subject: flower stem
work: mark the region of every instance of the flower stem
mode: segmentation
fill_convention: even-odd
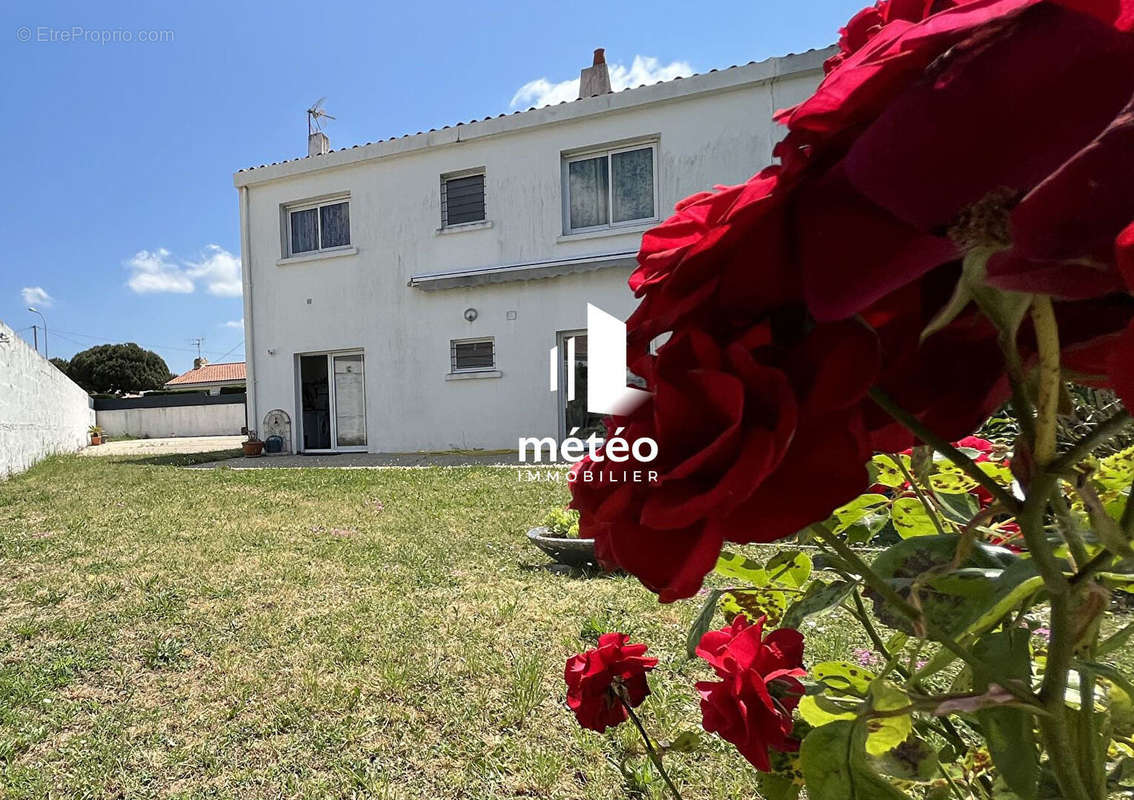
[[[1019,510],[1020,502],[1010,494],[995,480],[958,449],[924,425],[915,417],[896,403],[888,394],[878,387],[870,389],[870,395],[876,404],[918,437],[946,457],[994,496],[1009,512],[1014,513]]]
[[[629,717],[637,729],[643,741],[649,757],[659,772],[675,800],[682,800],[681,795],[665,771],[661,758],[654,747],[647,733],[635,712],[626,700],[620,696],[620,700],[627,712]]]
[[[1031,314],[1038,346],[1039,370],[1036,411],[1036,426],[1033,452],[1037,465],[1046,466],[1054,459],[1056,444],[1056,426],[1061,376],[1059,335],[1051,298],[1045,295],[1037,295],[1032,303]]]
[[[1069,450],[1054,460],[1050,466],[1052,472],[1065,472],[1072,469],[1083,459],[1090,455],[1096,446],[1115,434],[1131,421],[1131,414],[1123,409],[1098,425],[1086,436],[1078,442]]]

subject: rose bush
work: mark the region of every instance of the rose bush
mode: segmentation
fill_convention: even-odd
[[[630,419],[612,419],[609,425],[658,439],[663,472],[656,486],[630,488],[610,482],[575,483],[575,503],[604,560],[637,575],[667,601],[692,595],[723,542],[769,541],[794,533],[865,489],[868,449],[897,450],[912,444],[914,436],[865,395],[877,386],[937,434],[952,440],[970,433],[1006,399],[1036,357],[1036,338],[1023,314],[1032,292],[1052,296],[1068,361],[1081,368],[1079,380],[1128,392],[1122,332],[1131,324],[1134,234],[1122,232],[1134,221],[1133,146],[1134,45],[1128,2],[1060,4],[1025,0],[976,0],[956,3],[880,3],[850,21],[820,89],[800,105],[779,115],[789,133],[775,150],[784,164],[766,169],[745,184],[698,195],[679,204],[676,215],[645,235],[631,287],[642,300],[627,324],[632,366],[654,394]],[[784,381],[764,375],[799,361],[826,383],[814,389],[791,377],[791,393],[773,390]],[[801,498],[798,476],[821,465],[833,479]],[[845,331],[852,316],[857,324],[851,343],[815,332]],[[1003,336],[1013,336],[1012,363],[1004,355]],[[649,345],[664,333],[671,337],[651,356]],[[831,397],[841,398],[839,409],[821,407]],[[818,414],[800,408],[806,394]],[[1045,123],[1058,108],[1059,126]]]
[[[583,536],[594,536],[599,560],[634,574],[665,603],[691,597],[713,571],[733,582],[711,590],[689,640],[722,680],[701,683],[705,726],[733,742],[757,768],[773,766],[767,754],[802,739],[801,763],[810,798],[900,797],[892,780],[912,781],[924,795],[1096,798],[1128,787],[1134,740],[1109,722],[1107,702],[1134,693],[1134,684],[1104,657],[1125,642],[1134,626],[1107,639],[1100,634],[1110,595],[1134,587],[1133,451],[1091,455],[1131,421],[1124,409],[1093,425],[1082,439],[1061,445],[1056,433],[1071,382],[1113,391],[1129,408],[1134,392],[1134,0],[884,0],[851,19],[814,95],[777,115],[788,131],[774,151],[779,160],[740,186],[719,187],[678,204],[674,216],[645,235],[630,285],[641,301],[627,323],[629,367],[645,380],[651,397],[631,414],[606,421],[623,438],[651,437],[659,444],[656,461],[618,467],[658,471],[655,483],[627,483],[606,466],[603,450],[576,466],[571,489]],[[877,674],[841,661],[815,665],[804,678],[787,634],[763,636],[763,626],[787,628],[837,608],[859,620],[884,666]],[[763,566],[723,547],[791,538],[820,550],[820,562],[792,545]],[[969,435],[1002,406],[1012,415],[1014,436],[992,453]],[[937,760],[937,753],[967,754],[965,772]],[[838,577],[803,585],[815,563]],[[718,607],[733,627],[707,633]],[[885,545],[869,562],[853,547]],[[1043,644],[1032,646],[1029,629],[1050,630]]]

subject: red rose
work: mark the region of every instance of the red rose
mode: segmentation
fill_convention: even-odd
[[[1114,238],[1134,217],[1134,195],[1126,189],[1134,180],[1134,114],[1129,106],[1134,89],[1134,37],[1088,15],[1052,4],[992,3],[976,1],[941,12],[913,25],[892,23],[824,81],[817,94],[792,114],[788,124],[809,149],[821,149],[835,166],[802,194],[797,225],[808,304],[819,319],[838,319],[858,312],[886,293],[977,246],[1000,250],[987,265],[991,282],[1004,288],[1076,298],[1096,297],[1122,288],[1114,255]],[[819,98],[838,99],[838,118],[828,126],[806,109]],[[886,47],[876,60],[855,61],[885,41]],[[1048,124],[1052,108],[1060,108],[1060,125]]]
[[[700,681],[695,685],[700,694],[704,728],[735,745],[743,756],[759,770],[770,771],[769,749],[785,752],[797,752],[800,743],[791,737],[793,724],[792,714],[805,690],[798,679],[807,673],[802,667],[803,636],[795,629],[780,629],[762,638],[764,617],[751,624],[744,615],[738,615],[729,627],[705,633],[696,649],[696,654],[710,664],[722,681]]]
[[[700,330],[682,330],[663,346],[647,371],[653,396],[629,417],[612,419],[607,428],[631,443],[647,436],[657,443],[657,459],[650,462],[620,461],[584,459],[572,475],[573,507],[580,511],[580,529],[594,537],[599,561],[632,572],[665,603],[693,595],[700,588],[703,576],[713,568],[725,539],[736,542],[772,541],[794,533],[856,496],[866,487],[868,450],[858,404],[876,374],[878,354],[874,334],[856,321],[816,327],[805,335],[791,326],[786,327],[800,341],[779,343],[772,323],[756,325],[724,346]],[[656,471],[657,483],[624,481],[618,474]]]
[[[629,636],[615,632],[602,634],[599,638],[598,647],[573,656],[566,663],[564,676],[567,684],[567,704],[575,714],[581,727],[601,732],[626,720],[628,716],[624,703],[637,708],[650,693],[645,673],[657,665],[658,659],[642,657],[648,647],[643,644],[627,644]]]

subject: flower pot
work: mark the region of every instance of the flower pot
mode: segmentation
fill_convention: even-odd
[[[262,441],[244,441],[242,444],[243,453],[245,457],[258,457],[262,455],[264,444]]]
[[[595,553],[594,539],[568,538],[557,537],[549,534],[548,528],[541,526],[528,531],[527,536],[534,545],[558,563],[577,568],[598,565]]]
[[[90,439],[90,445],[95,446],[101,445],[102,441],[101,435],[97,434],[91,434]]]

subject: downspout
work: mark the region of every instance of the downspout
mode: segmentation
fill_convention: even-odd
[[[256,350],[254,343],[252,266],[249,187],[245,185],[240,187],[240,211],[242,284],[243,288],[244,325],[246,373],[246,426],[250,430],[259,428],[256,422],[258,418],[257,405],[255,358]]]

